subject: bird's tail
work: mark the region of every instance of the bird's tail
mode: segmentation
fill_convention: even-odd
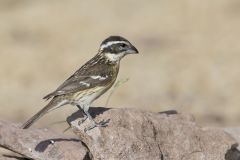
[[[50,111],[55,109],[65,104],[65,103],[62,102],[64,101],[58,101],[60,100],[56,97],[54,98],[43,108],[28,120],[21,126],[22,129],[26,129],[30,127],[30,126],[44,115]]]

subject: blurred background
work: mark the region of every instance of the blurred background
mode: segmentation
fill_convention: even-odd
[[[70,0],[0,0],[0,111],[0,118],[16,122],[23,122],[43,107],[47,103],[41,98],[56,89],[60,84],[78,69],[82,65],[96,54],[101,41],[111,35],[120,35],[126,38],[138,48],[141,54],[125,57],[122,61],[118,80],[130,79],[127,82],[117,88],[111,97],[107,107],[133,107],[156,112],[170,110],[193,114],[200,125],[211,126],[238,126],[240,121],[240,47],[239,43],[240,37],[240,0],[234,0],[185,0],[181,1],[177,0],[153,0],[149,1],[139,0],[124,0],[120,1],[104,0],[100,1],[94,0],[90,1]],[[62,121],[78,108],[66,106],[43,117],[35,126],[58,128],[62,129],[67,126],[58,124],[50,126],[53,122]],[[107,98],[110,92],[108,92],[93,104],[93,106],[105,106]]]

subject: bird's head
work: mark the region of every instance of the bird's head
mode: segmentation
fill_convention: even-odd
[[[118,36],[110,36],[102,42],[100,46],[99,53],[103,54],[109,61],[115,62],[121,60],[125,55],[130,54],[137,54],[138,52],[138,51],[129,41],[122,37]]]

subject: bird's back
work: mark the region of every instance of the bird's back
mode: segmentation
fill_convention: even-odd
[[[95,56],[95,57],[90,60],[78,70],[53,92],[44,97],[44,99],[48,99],[57,96],[72,97],[70,96],[77,97],[75,96],[80,97],[86,94],[92,94],[96,91],[101,93],[100,95],[110,88],[114,83],[116,80],[119,69],[119,63],[111,63],[107,61],[104,57],[98,57],[98,55]]]

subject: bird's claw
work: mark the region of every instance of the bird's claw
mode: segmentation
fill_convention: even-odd
[[[85,116],[78,121],[78,125],[80,125],[86,121],[87,117],[88,116]]]
[[[110,121],[110,119],[105,120],[107,121],[103,120],[98,123],[95,122],[97,128],[98,127],[106,127],[107,125]]]
[[[86,132],[96,127],[106,127],[110,121],[110,119],[106,120],[105,122],[105,120],[99,121],[101,122],[95,122],[94,120],[94,124],[90,126],[85,128],[84,131]]]

